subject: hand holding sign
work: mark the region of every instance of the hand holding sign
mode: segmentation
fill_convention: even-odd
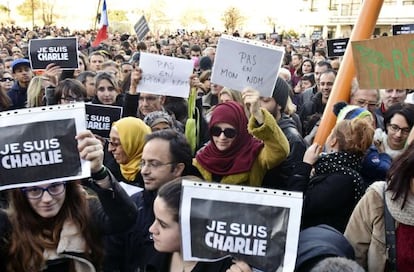
[[[46,69],[43,75],[43,76],[47,77],[53,86],[57,86],[59,80],[58,79],[59,75],[62,71],[60,66],[56,65],[55,63],[51,63],[46,66]]]
[[[137,87],[142,77],[142,69],[138,67],[131,71],[131,82],[129,92],[129,94],[136,94],[137,92]]]
[[[258,91],[252,88],[245,88],[242,93],[242,97],[245,107],[249,112],[249,114],[254,116],[256,120],[259,124],[262,124],[264,119],[263,114],[260,108],[260,95]]]
[[[87,130],[82,132],[81,132],[76,135],[76,139],[78,140],[78,148],[80,155],[82,159],[90,161],[91,173],[96,173],[102,168],[103,164],[103,157],[104,153],[103,151],[103,147],[100,141],[96,138],[94,136],[91,131]]]

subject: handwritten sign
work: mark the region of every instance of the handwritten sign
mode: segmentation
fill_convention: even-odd
[[[44,39],[34,39],[30,40],[29,45],[29,57],[31,64],[33,70],[45,69],[48,64],[53,63],[59,66],[63,69],[78,69],[78,46],[77,40],[74,36],[73,38],[66,38]]]
[[[93,131],[91,132],[104,138],[109,138],[109,135],[111,128],[112,123],[118,120],[122,117],[122,107],[104,105],[96,104],[85,104],[86,114],[87,129]]]
[[[351,41],[354,60],[357,72],[358,81],[361,88],[370,89],[406,89],[414,87],[414,34],[409,34],[405,35],[401,35],[361,41]]]
[[[137,88],[138,92],[148,93],[178,97],[188,98],[189,94],[190,84],[189,79],[193,72],[193,64],[192,60],[185,59],[141,52],[140,59],[140,66],[143,71],[142,78]]]
[[[349,38],[344,38],[342,39],[331,39],[326,41],[327,45],[327,49],[328,57],[336,57],[343,56],[344,54],[349,41]]]
[[[0,190],[29,186],[58,181],[74,180],[90,176],[89,162],[80,159],[75,136],[79,131],[85,130],[85,111],[83,103],[25,109],[0,113],[0,132],[2,136],[0,140]]]
[[[276,83],[277,77],[284,55],[284,49],[257,41],[232,37],[224,35],[219,38],[214,65],[213,67],[211,81],[217,84],[236,90],[241,91],[246,87],[251,87],[259,91],[262,97],[271,97]]]
[[[230,255],[234,258],[244,260],[255,268],[264,271],[293,271],[295,264],[302,204],[302,193],[280,191],[257,188],[189,181],[183,181],[183,192],[180,210],[180,220],[181,224],[183,256],[184,260],[203,261],[216,260]]]

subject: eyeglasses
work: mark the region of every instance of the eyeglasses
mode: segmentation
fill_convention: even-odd
[[[361,107],[366,107],[364,106],[371,107],[375,107],[377,106],[377,102],[362,100],[356,100],[356,104]]]
[[[61,99],[69,102],[80,102],[84,101],[84,98],[82,97],[75,97],[69,96],[67,97],[61,97]]]
[[[163,162],[161,162],[156,160],[152,160],[148,161],[142,160],[140,163],[140,167],[141,169],[145,166],[149,168],[154,169],[158,168],[162,166],[173,164],[176,162],[161,163]]]
[[[62,182],[57,182],[59,183],[53,183],[45,188],[40,187],[36,186],[23,188],[21,190],[26,196],[27,198],[32,199],[38,199],[42,198],[43,195],[46,190],[51,196],[56,196],[62,194],[65,190],[66,183]]]
[[[14,79],[12,78],[6,78],[8,77],[0,79],[1,82],[7,82],[5,81],[10,82],[14,81]]]
[[[213,127],[212,127],[210,131],[210,135],[218,137],[222,134],[220,133],[224,133],[224,136],[228,138],[232,138],[236,137],[237,133],[237,130],[232,128],[226,128],[223,130],[219,127],[215,127],[217,126]]]
[[[121,147],[121,143],[120,142],[116,142],[112,141],[109,139],[107,139],[108,144],[113,146],[115,148],[119,147],[120,145]]]
[[[408,135],[410,132],[410,128],[406,127],[407,128],[402,128],[395,124],[389,124],[388,127],[392,132],[397,133],[400,131],[401,131],[401,134]]]

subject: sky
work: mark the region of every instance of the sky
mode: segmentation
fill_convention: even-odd
[[[292,18],[292,13],[298,6],[291,2],[299,2],[302,0],[290,0],[288,6],[284,0],[259,0],[251,1],[229,0],[211,0],[205,1],[183,0],[149,0],[145,1],[129,0],[106,0],[108,10],[113,9],[123,9],[128,11],[128,16],[132,25],[138,20],[143,10],[147,10],[152,5],[158,5],[162,1],[165,6],[165,14],[172,20],[171,24],[175,27],[180,28],[179,18],[184,10],[189,9],[201,9],[204,17],[209,21],[209,26],[213,27],[218,30],[223,30],[223,25],[220,19],[224,11],[231,6],[237,7],[247,19],[246,27],[240,31],[267,32],[271,32],[271,28],[266,22],[266,17],[271,17],[275,19],[281,27],[286,28],[286,24],[291,25],[295,22]],[[56,3],[54,10],[65,11],[66,19],[65,24],[71,28],[88,28],[93,27],[94,21],[94,17],[97,11],[99,0],[48,0]],[[0,0],[0,4],[9,5],[13,12],[15,6],[19,5],[24,0]]]

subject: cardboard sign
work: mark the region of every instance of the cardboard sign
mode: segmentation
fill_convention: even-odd
[[[111,130],[112,123],[118,120],[122,117],[122,113],[123,109],[122,107],[96,104],[91,104],[87,103],[89,104],[85,104],[86,114],[87,129],[93,131],[91,132],[104,138],[109,138],[110,128]]]
[[[75,180],[90,176],[89,161],[84,161],[80,158],[75,137],[78,132],[85,130],[85,110],[83,102],[75,104],[61,105],[25,109],[0,113],[0,153],[0,190],[30,186],[59,181]]]
[[[78,68],[78,45],[77,38],[73,37],[74,38],[65,38],[43,39],[31,39],[29,43],[29,57],[32,69],[34,70],[45,69],[48,64],[54,63],[60,67],[65,70]]]
[[[392,28],[392,32],[393,36],[405,34],[414,34],[414,24],[406,24],[402,25],[393,25]]]
[[[190,87],[190,77],[193,72],[193,61],[191,60],[179,58],[141,52],[139,66],[143,69],[142,77],[137,88],[138,92],[148,93],[178,97],[188,98]]]
[[[414,85],[414,34],[409,34],[405,35],[401,35],[361,41],[351,41],[354,60],[357,72],[358,81],[361,88],[368,89],[411,89]]]
[[[215,83],[234,90],[241,91],[247,87],[251,87],[259,91],[262,97],[271,97],[275,86],[278,74],[285,52],[284,48],[275,46],[257,41],[233,37],[224,35],[219,38],[215,60],[212,72],[211,82]]]
[[[331,39],[326,41],[327,45],[327,49],[328,57],[339,57],[344,55],[347,45],[349,41],[349,38],[344,38],[342,39]]]
[[[260,188],[189,181],[183,181],[182,201],[180,208],[180,215],[183,255],[184,260],[203,261],[210,261],[220,259],[230,255],[234,258],[243,260],[253,267],[263,271],[293,271],[295,265],[302,206],[302,193],[272,190]]]
[[[134,26],[134,29],[137,35],[138,40],[141,41],[145,38],[145,37],[150,31],[148,24],[144,16],[141,16],[141,17],[138,21]]]

